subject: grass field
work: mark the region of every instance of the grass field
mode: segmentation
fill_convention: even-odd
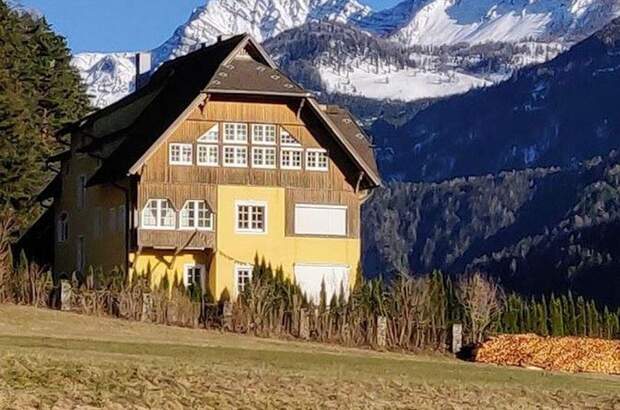
[[[110,408],[114,409],[147,408],[496,408],[599,408],[620,409],[620,377],[558,374],[532,370],[504,368],[461,362],[440,356],[382,353],[315,344],[263,339],[201,330],[182,329],[4,305],[0,307],[0,408],[22,409],[31,408]]]

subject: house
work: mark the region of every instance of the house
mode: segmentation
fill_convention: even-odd
[[[136,92],[64,129],[71,137],[70,149],[50,159],[61,164],[58,175],[38,198],[49,203],[54,225],[53,269],[55,273],[82,271],[91,266],[108,270],[119,267],[133,275],[149,272],[155,284],[167,274],[170,281],[181,280],[187,285],[199,284],[217,297],[225,290],[234,297],[250,279],[256,254],[298,282],[311,296],[317,295],[324,280],[329,295],[339,289],[341,282],[351,285],[360,261],[360,206],[381,182],[371,145],[351,115],[341,107],[320,105],[312,95],[281,73],[259,43],[247,35],[237,35],[161,65]]]

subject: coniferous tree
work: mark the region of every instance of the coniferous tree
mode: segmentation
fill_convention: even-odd
[[[9,7],[4,0],[0,0],[0,84],[0,207],[9,207],[16,210],[21,222],[26,223],[36,212],[36,208],[32,207],[33,197],[52,176],[44,163],[51,153],[59,150],[61,146],[55,137],[58,130],[86,114],[89,108],[88,99],[77,72],[70,64],[71,56],[64,39],[53,32],[45,19]]]

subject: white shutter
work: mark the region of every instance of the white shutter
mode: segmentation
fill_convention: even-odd
[[[333,295],[338,296],[342,287],[345,293],[345,297],[348,297],[349,272],[350,270],[348,266],[338,265],[297,264],[296,264],[294,267],[296,282],[300,287],[303,292],[305,292],[309,300],[319,304],[320,297],[321,284],[324,280],[326,293],[326,302],[329,303]]]
[[[329,235],[346,236],[347,232],[347,210],[346,206],[319,205],[301,204],[297,204],[295,208],[295,234],[318,235]]]

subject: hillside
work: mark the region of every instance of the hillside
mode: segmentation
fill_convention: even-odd
[[[620,173],[620,154],[614,152],[607,157],[594,159],[579,166],[564,168],[531,169],[490,176],[459,178],[435,184],[394,182],[377,191],[364,208],[364,267],[366,273],[381,273],[390,276],[399,271],[422,272],[439,269],[456,274],[464,271],[481,270],[500,278],[504,287],[527,294],[560,293],[570,290],[615,307],[620,301]]]
[[[548,406],[608,407],[619,400],[620,381],[613,377],[567,374],[506,368],[462,362],[440,356],[406,355],[243,336],[226,333],[166,327],[24,307],[3,305],[0,310],[0,407],[10,408],[309,408],[317,407],[363,409],[382,407],[391,408],[411,408],[448,407],[473,408],[481,406],[499,408]]]
[[[385,176],[401,180],[434,181],[460,176],[480,175],[513,169],[554,166],[567,166],[597,155],[605,155],[611,149],[620,147],[620,120],[617,109],[618,90],[620,90],[620,19],[611,23],[604,29],[549,62],[520,70],[504,83],[440,101],[423,110],[402,126],[394,126],[384,121],[375,122],[371,132],[379,149],[380,163]]]

